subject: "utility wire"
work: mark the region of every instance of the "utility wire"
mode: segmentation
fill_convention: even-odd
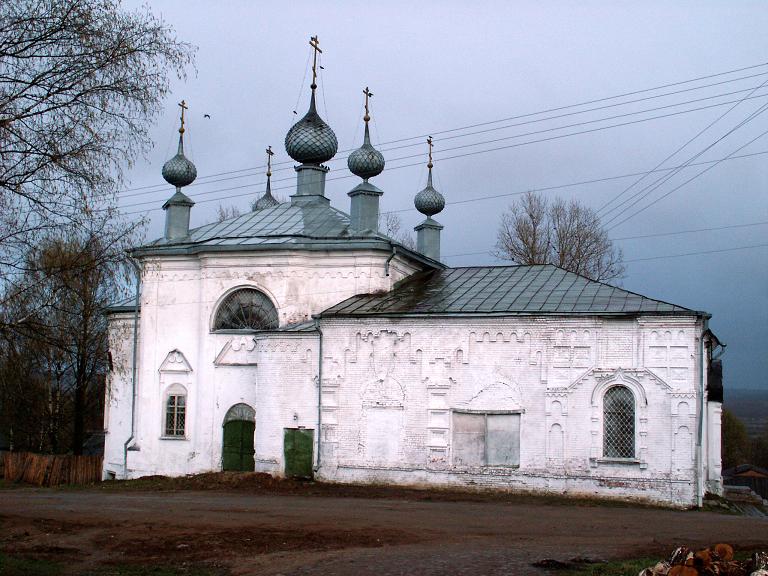
[[[590,184],[594,184],[637,176],[643,173],[631,173],[620,175],[551,186],[534,188],[537,191],[542,192]],[[446,202],[446,205],[461,204],[524,194],[528,190],[477,197],[469,199]],[[753,157],[768,154],[768,149],[752,153],[732,156],[720,160],[733,160]],[[157,206],[149,209],[126,212],[125,215],[144,214],[163,209]],[[718,162],[718,159],[696,163],[691,163],[687,167],[701,166]],[[414,211],[413,207],[387,211],[382,214]],[[250,191],[245,193],[227,196],[226,200],[251,195]],[[200,204],[222,200],[226,198],[216,198],[212,199],[201,200],[196,203]],[[421,162],[392,168],[391,170],[421,165]],[[327,179],[334,180],[354,177],[351,174]],[[282,187],[274,187],[273,190],[293,188],[293,186],[284,186]],[[661,172],[672,170],[676,167],[670,167],[657,170]],[[250,186],[240,186],[231,189],[242,189]]]
[[[659,188],[682,170],[682,166],[661,177],[638,192],[628,199],[631,203],[623,208],[612,216],[608,221],[603,223],[603,225],[609,225]],[[691,157],[683,164],[683,167],[688,165],[720,142],[764,112],[768,108],[768,104],[764,104],[759,108],[751,113],[745,118],[723,135]],[[734,154],[758,139],[763,136],[761,135],[732,152],[729,156]],[[715,164],[710,166],[691,179],[685,182],[683,185],[703,174],[718,164]],[[668,196],[672,192],[668,192],[658,199],[651,202],[648,206],[655,204],[659,200]],[[646,209],[644,208],[634,213],[635,216]],[[683,186],[681,185],[674,188],[673,192]],[[630,218],[627,218],[621,221],[624,222]],[[724,159],[728,159],[727,155]],[[622,204],[626,204],[625,200]]]
[[[723,104],[717,104],[703,107],[692,110],[683,111],[661,115],[594,128],[556,135],[488,149],[436,158],[439,161],[443,161],[524,146],[532,144],[557,140],[564,138],[597,132],[614,128],[627,126],[654,120],[675,116],[693,111],[701,110]],[[246,184],[233,187],[211,190],[199,193],[194,197],[198,198],[202,196],[246,188],[252,189],[259,184]],[[448,152],[519,137],[517,136],[465,145],[444,149],[440,152]],[[121,206],[123,209],[158,203],[157,200],[150,200]],[[390,159],[390,162],[394,162],[416,158],[422,158],[421,153]],[[389,171],[414,166],[422,166],[422,161],[388,168]],[[352,173],[330,178],[325,181],[330,181],[353,177]],[[221,196],[218,200],[227,200],[238,195]],[[273,191],[281,189],[293,188],[293,185],[283,187],[272,187]],[[294,178],[276,179],[272,182],[277,182],[289,180],[294,180]],[[538,132],[548,132],[556,129],[551,129]]]
[[[613,242],[621,241],[671,236],[698,233],[759,226],[768,225],[768,221],[739,224],[721,226],[704,228],[674,231],[643,235],[613,238]],[[478,251],[444,255],[445,258],[485,254],[493,256],[490,250]]]
[[[766,130],[745,144],[736,149],[732,153],[700,171],[700,172],[651,202],[620,221],[610,228],[608,228],[608,231],[612,230],[638,215],[665,198],[718,165],[730,157],[759,139],[768,134],[768,130]]]
[[[751,249],[757,248],[768,247],[768,243],[760,244],[719,249],[690,252],[678,254],[666,255],[631,259],[623,261],[626,263],[677,258],[691,256],[728,252]]]
[[[730,108],[711,122],[696,134],[654,167],[655,169],[660,167],[686,147],[737,107],[747,99],[751,97],[758,89],[765,85],[768,79],[754,89],[743,98],[738,101]],[[646,174],[634,182],[617,196],[610,200],[598,209],[598,215],[601,215],[604,209],[626,193],[645,178],[649,174]],[[623,202],[612,208],[605,213],[608,214],[627,202]]]
[[[498,139],[488,140],[463,145],[443,150],[448,151],[517,138],[529,135],[551,132],[563,129],[597,123],[609,120],[638,115],[652,111],[680,106],[686,104],[708,100],[746,91],[751,89],[746,89],[739,91],[658,107],[612,116],[530,132],[522,133]],[[255,174],[245,174],[212,180],[205,182],[196,182],[189,185],[189,187],[204,186],[214,183],[251,177]],[[169,185],[163,184],[162,189],[122,194],[118,196],[122,199],[153,194],[166,190]],[[736,101],[729,101],[707,106],[680,111],[679,114],[683,114],[698,111],[712,107],[727,105]],[[419,157],[423,154],[416,154],[388,160],[390,163],[399,160]],[[293,180],[293,175],[285,178],[272,179],[273,183],[282,181]],[[387,151],[411,147],[415,145],[408,145],[382,150]],[[768,93],[751,97],[756,98],[767,97]],[[253,184],[255,186],[264,185],[266,181]],[[335,158],[332,160],[342,160],[347,158]],[[216,191],[203,192],[203,194],[212,193]],[[330,171],[338,171],[339,167]],[[652,120],[657,118],[648,118],[647,120]],[[274,173],[281,170],[273,170]]]
[[[768,62],[723,72],[645,89],[548,109],[535,112],[438,131],[430,131],[430,135],[450,133],[512,120],[536,116],[540,115],[616,99],[708,79],[767,66]],[[768,72],[758,73],[662,94],[572,113],[576,114],[629,104],[645,100],[664,97],[690,91],[700,90],[709,87],[731,83],[768,74]],[[252,171],[263,170],[266,166],[259,166],[216,173],[200,177],[200,180],[218,176]],[[424,138],[426,134],[397,139],[380,143],[381,146]],[[156,184],[126,189],[122,193],[164,186],[164,184]],[[274,171],[285,170],[290,168],[275,168],[282,165],[291,164],[291,161],[280,161],[273,164]],[[350,152],[354,149],[340,151],[342,153]],[[533,120],[532,122],[544,121],[548,119]]]

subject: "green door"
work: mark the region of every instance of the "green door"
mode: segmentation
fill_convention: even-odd
[[[312,478],[313,474],[312,466],[313,462],[313,430],[285,428],[284,436],[285,475],[289,477],[308,478]]]
[[[223,442],[223,455],[222,460],[223,466],[223,470],[240,471],[254,471],[255,467],[254,458],[254,437],[255,423],[250,421],[236,420],[232,420],[224,423]]]

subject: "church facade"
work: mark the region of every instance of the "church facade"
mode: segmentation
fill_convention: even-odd
[[[325,165],[338,149],[335,134],[316,112],[314,79],[309,112],[287,133],[286,150],[297,163],[297,189],[289,202],[277,203],[268,188],[251,213],[189,230],[192,200],[181,191],[197,174],[183,150],[183,112],[178,154],[163,167],[163,176],[177,191],[166,203],[166,235],[131,252],[141,274],[136,297],[109,310],[112,359],[105,418],[104,478],[133,478],[153,474],[180,475],[219,470],[257,470],[280,476],[312,477],[333,482],[371,482],[409,485],[482,487],[638,499],[678,506],[698,506],[705,492],[720,492],[720,399],[713,356],[720,345],[707,326],[709,315],[589,280],[551,265],[448,268],[440,262],[441,225],[432,218],[444,208],[444,197],[432,186],[430,154],[428,186],[416,195],[415,206],[426,218],[417,228],[417,248],[408,248],[378,231],[379,200],[383,192],[369,181],[384,169],[384,158],[369,142],[367,104],[364,145],[347,159],[350,170],[363,179],[350,193],[349,215],[331,206],[324,194]]]

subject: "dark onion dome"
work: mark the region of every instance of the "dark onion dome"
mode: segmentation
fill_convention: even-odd
[[[432,184],[432,171],[429,167],[427,186],[416,195],[414,201],[414,205],[419,212],[429,217],[442,211],[445,205],[445,200],[441,193],[436,190]]]
[[[285,145],[286,151],[291,158],[303,164],[320,164],[329,160],[337,153],[338,143],[335,133],[320,117],[316,110],[314,89],[311,98],[309,110],[305,116],[290,128],[285,138]]]
[[[183,135],[180,133],[178,150],[177,154],[165,163],[162,169],[162,176],[168,183],[178,188],[186,186],[190,184],[196,179],[197,173],[195,165],[185,157],[183,147]]]
[[[370,178],[377,176],[382,172],[385,166],[385,161],[383,155],[371,145],[370,141],[368,124],[366,121],[365,128],[364,142],[362,146],[350,154],[348,158],[348,167],[351,172],[366,181]]]

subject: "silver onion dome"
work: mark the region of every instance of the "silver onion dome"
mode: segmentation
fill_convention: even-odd
[[[429,167],[427,186],[416,195],[414,201],[414,205],[419,212],[429,217],[442,211],[445,205],[445,200],[442,194],[435,189],[432,184],[432,171]]]
[[[280,204],[280,202],[272,196],[271,189],[270,179],[268,175],[266,190],[263,196],[258,199],[253,206],[254,210],[260,210],[264,209],[271,208]]]
[[[183,147],[183,132],[180,131],[178,153],[164,164],[162,170],[162,176],[168,183],[178,188],[186,186],[190,184],[196,179],[197,173],[196,167],[190,160],[185,157]]]
[[[329,125],[324,122],[316,111],[314,90],[313,89],[309,109],[306,115],[290,128],[285,138],[285,145],[286,151],[291,158],[303,164],[320,164],[329,160],[336,154],[338,147],[337,137]]]
[[[366,121],[365,128],[364,142],[362,146],[350,154],[348,158],[348,167],[351,172],[366,181],[370,178],[377,176],[382,172],[385,166],[385,161],[383,155],[371,145],[370,141],[368,124]]]

